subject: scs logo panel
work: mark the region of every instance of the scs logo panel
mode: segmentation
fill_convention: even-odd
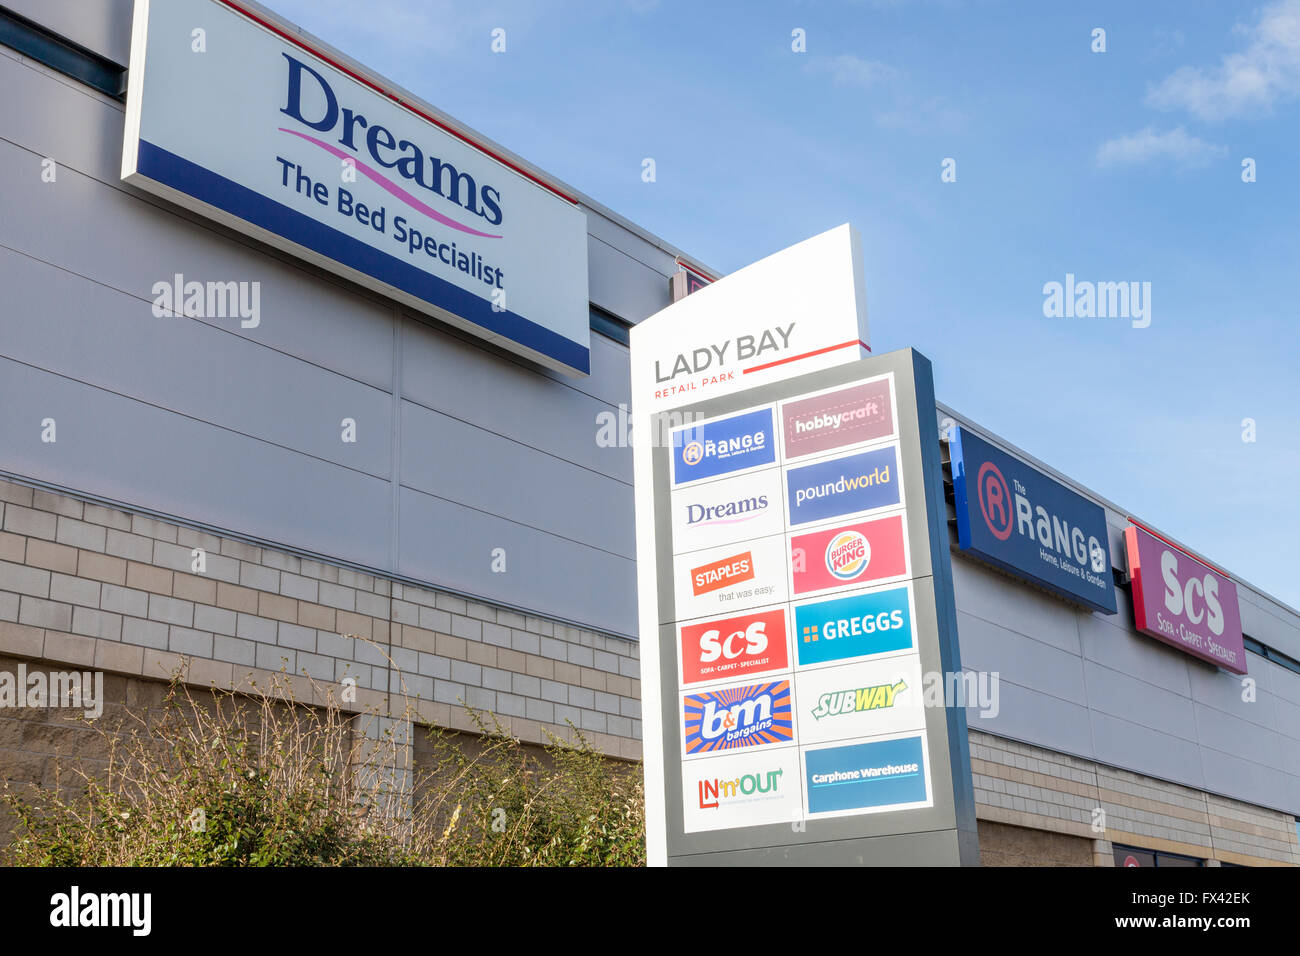
[[[689,757],[726,751],[791,743],[795,737],[790,682],[783,680],[764,683],[744,685],[685,695],[682,702],[684,732],[683,739],[685,754]]]
[[[676,430],[672,436],[673,485],[677,485],[775,463],[776,458],[772,409],[766,408]]]
[[[788,669],[789,664],[785,610],[781,608],[683,626],[680,630],[681,678],[683,685]]]

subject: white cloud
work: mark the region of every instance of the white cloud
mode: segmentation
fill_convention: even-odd
[[[1146,100],[1149,105],[1163,109],[1183,109],[1204,120],[1217,121],[1243,115],[1268,112],[1277,103],[1300,96],[1300,0],[1280,0],[1261,9],[1256,25],[1237,29],[1250,41],[1244,51],[1224,55],[1216,68],[1183,66],[1148,91]]]
[[[1212,144],[1190,135],[1181,126],[1163,133],[1148,127],[1138,132],[1106,141],[1097,151],[1097,165],[1104,167],[1141,164],[1150,162],[1167,161],[1184,166],[1199,166],[1226,154],[1226,147]]]
[[[834,86],[852,86],[867,89],[875,87],[892,80],[898,75],[896,70],[887,64],[877,61],[864,59],[850,54],[840,54],[832,57],[811,59],[809,69],[830,73]]]

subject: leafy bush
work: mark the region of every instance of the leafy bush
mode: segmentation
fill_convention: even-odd
[[[401,739],[413,724],[347,713],[335,706],[309,707],[293,703],[286,681],[247,693],[217,691],[194,698],[177,673],[170,682],[161,714],[127,712],[127,726],[95,729],[109,737],[108,772],[98,776],[74,768],[82,786],[71,796],[62,788],[22,795],[6,788],[0,799],[19,818],[21,834],[7,853],[12,864],[46,866],[329,866],[374,865],[611,866],[644,864],[644,808],[639,769],[594,753],[579,734],[575,748],[553,738],[545,748],[533,748],[503,733],[491,715],[473,715],[483,734],[477,736],[432,729],[427,739],[433,767],[416,778],[401,765],[409,750]],[[387,729],[370,737],[357,731],[365,720]]]

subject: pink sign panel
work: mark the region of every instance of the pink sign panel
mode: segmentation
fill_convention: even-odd
[[[889,380],[884,379],[785,404],[782,408],[785,454],[787,459],[825,451],[892,435],[893,419]]]
[[[1181,550],[1139,527],[1131,525],[1124,530],[1136,628],[1143,633],[1234,673],[1245,674],[1247,670],[1236,584],[1224,574],[1201,563]]]

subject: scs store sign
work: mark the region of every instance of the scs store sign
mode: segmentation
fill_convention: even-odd
[[[1141,632],[1233,673],[1245,674],[1247,670],[1237,590],[1234,582],[1225,575],[1207,566],[1140,527],[1131,525],[1125,529],[1125,541],[1130,575],[1136,628]]]
[[[788,667],[785,610],[779,609],[722,619],[681,627],[682,684],[689,684],[751,674],[782,670]]]

